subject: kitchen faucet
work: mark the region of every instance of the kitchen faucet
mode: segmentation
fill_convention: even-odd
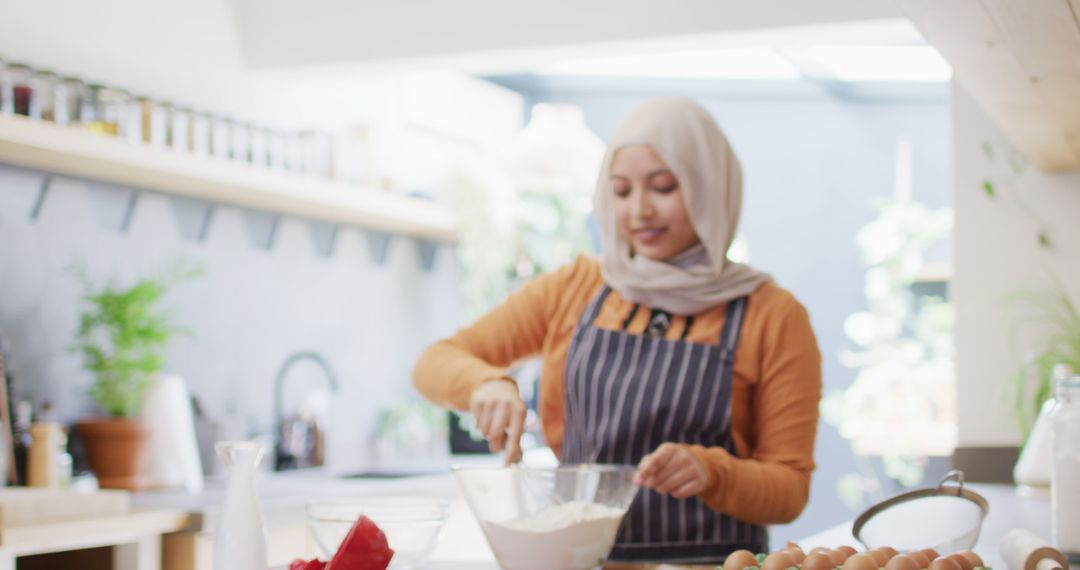
[[[332,392],[336,392],[338,388],[336,376],[326,359],[318,353],[311,351],[299,351],[289,355],[279,368],[275,379],[274,390],[274,414],[273,423],[275,450],[274,470],[282,470],[297,467],[297,458],[288,450],[283,437],[283,425],[284,415],[282,397],[284,382],[288,372],[295,363],[304,360],[311,360],[320,366]]]

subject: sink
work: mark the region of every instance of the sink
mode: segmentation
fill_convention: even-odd
[[[391,469],[375,469],[342,475],[341,478],[348,479],[395,479],[446,474],[449,471],[445,469],[403,469],[399,470]]]

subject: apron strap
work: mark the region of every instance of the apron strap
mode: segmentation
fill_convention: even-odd
[[[748,299],[744,296],[733,300],[728,303],[726,317],[720,335],[720,345],[725,352],[733,356],[733,352],[737,346],[739,341],[741,330],[741,326],[744,319]]]
[[[579,324],[583,326],[590,326],[598,316],[606,299],[612,290],[605,282],[601,289],[590,302],[582,313]]]

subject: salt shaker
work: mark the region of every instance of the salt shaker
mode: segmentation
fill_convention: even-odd
[[[1051,492],[1053,539],[1056,546],[1073,560],[1080,560],[1080,375],[1068,375],[1060,377],[1056,385],[1054,407],[1049,416],[1051,431],[1052,453]]]

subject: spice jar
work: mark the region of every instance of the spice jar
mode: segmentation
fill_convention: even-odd
[[[189,147],[192,153],[198,156],[209,156],[211,152],[211,117],[206,114],[198,112],[192,112],[190,116]]]
[[[167,139],[165,109],[160,104],[146,97],[139,97],[135,103],[138,113],[137,119],[140,125],[140,132],[139,141],[159,148],[164,146]]]
[[[169,137],[168,144],[173,150],[181,152],[190,152],[191,148],[190,134],[191,124],[191,109],[170,107],[168,114],[168,129]]]
[[[17,114],[29,116],[31,100],[33,96],[33,88],[31,82],[33,73],[29,66],[21,64],[9,64],[4,69],[1,79],[3,96],[3,105],[2,112],[10,114]]]
[[[331,174],[331,146],[329,137],[325,133],[314,131],[306,131],[300,135],[303,152],[304,171],[320,178],[329,178]]]
[[[243,162],[250,162],[251,158],[250,134],[251,126],[239,122],[235,122],[230,124],[230,143],[231,147],[230,156],[234,161]]]
[[[118,136],[125,139],[129,142],[135,144],[139,144],[144,142],[143,118],[142,107],[139,100],[129,96],[127,103],[121,106],[121,111],[117,129]]]
[[[88,90],[85,84],[77,78],[67,77],[57,81],[53,88],[53,94],[54,120],[57,124],[66,125],[77,123],[81,120],[83,99]]]
[[[290,133],[285,136],[285,158],[286,170],[293,172],[300,173],[305,172],[305,155],[303,141],[301,137],[295,133]]]
[[[230,141],[231,129],[229,121],[226,119],[218,117],[211,118],[211,143],[210,147],[212,155],[216,158],[225,159],[229,158],[231,151],[231,145]]]
[[[42,422],[31,425],[29,429],[32,439],[32,443],[29,451],[28,472],[28,486],[33,487],[58,488],[65,487],[70,484],[71,472],[71,458],[66,451],[67,438],[63,428],[59,423],[51,422]]]
[[[0,59],[0,112],[8,112],[4,110],[6,102],[8,96],[6,90],[6,64],[3,59]]]
[[[262,168],[267,168],[269,161],[269,133],[264,129],[252,126],[250,130],[250,155],[251,163],[256,166]]]
[[[1052,462],[1051,479],[1051,497],[1052,529],[1055,545],[1070,558],[1080,557],[1080,375],[1063,374],[1057,380],[1055,391],[1055,403],[1048,416],[1051,433]]]
[[[278,132],[269,132],[268,137],[268,153],[269,165],[271,169],[282,171],[286,169],[286,136]]]
[[[31,90],[29,104],[29,115],[32,119],[52,122],[55,121],[55,109],[54,105],[55,99],[55,89],[60,79],[56,74],[48,71],[37,71],[32,77],[30,81]]]
[[[90,85],[93,102],[93,115],[91,120],[82,122],[84,127],[96,133],[115,136],[120,134],[120,127],[122,122],[126,126],[131,125],[130,112],[131,96],[125,91],[100,85]]]
[[[96,107],[95,92],[91,85],[83,83],[80,86],[78,124],[84,126],[96,120]]]

